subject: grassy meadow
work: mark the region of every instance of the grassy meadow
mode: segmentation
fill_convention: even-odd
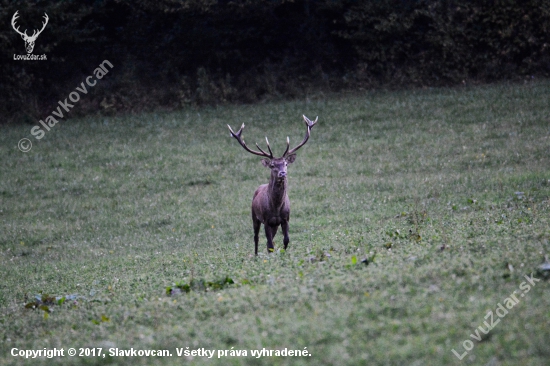
[[[503,84],[465,88],[366,92],[362,94],[312,95],[301,100],[238,106],[226,106],[123,116],[94,116],[62,120],[39,141],[30,135],[32,125],[0,126],[0,364],[141,365],[548,365],[550,354],[550,289],[547,272],[539,269],[550,249],[550,80],[522,84]],[[268,181],[270,171],[229,136],[228,123],[235,129],[245,122],[244,138],[250,147],[268,137],[276,156],[283,152],[288,134],[292,147],[301,141],[306,130],[301,115],[320,119],[294,164],[289,166],[289,194],[291,203],[290,246],[284,253],[280,229],[275,239],[276,252],[268,255],[262,228],[258,255],[255,259],[250,206],[255,187]],[[68,347],[101,349],[105,355],[110,348],[170,350],[172,357],[67,357]],[[14,350],[65,348],[65,357],[28,359],[11,355]],[[307,350],[308,356],[253,356],[250,350]],[[177,356],[177,349],[215,350],[214,357]],[[23,154],[16,145],[23,136],[33,141],[32,150]],[[247,356],[235,356],[236,350],[247,350]],[[218,349],[229,352],[218,359]],[[524,275],[535,277],[530,286]]]

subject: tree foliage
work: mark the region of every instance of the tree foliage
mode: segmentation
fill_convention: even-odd
[[[175,108],[187,104],[213,104],[227,102],[252,102],[275,97],[296,97],[312,91],[378,87],[450,85],[468,80],[489,81],[533,75],[548,76],[550,69],[548,36],[550,25],[550,4],[543,0],[290,0],[166,0],[156,1],[136,0],[29,1],[23,2],[0,0],[0,18],[8,25],[15,11],[19,10],[21,29],[33,29],[39,26],[45,11],[51,20],[38,39],[34,53],[47,55],[48,61],[14,61],[12,55],[24,54],[23,42],[9,25],[0,29],[0,43],[4,52],[1,60],[0,91],[4,97],[0,105],[0,111],[10,119],[21,120],[22,115],[32,123],[86,77],[103,60],[108,59],[116,66],[108,79],[79,105],[79,112],[136,111],[145,108]]]

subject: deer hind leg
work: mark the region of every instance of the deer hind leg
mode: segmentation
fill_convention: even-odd
[[[284,249],[286,250],[288,246],[289,242],[289,225],[288,221],[284,220],[281,223],[284,239],[283,238]]]
[[[261,224],[260,220],[257,219],[253,213],[252,215],[253,227],[254,231],[254,235],[255,253],[256,257],[258,255],[258,251],[259,233]]]

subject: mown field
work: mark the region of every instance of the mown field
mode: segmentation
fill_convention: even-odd
[[[0,364],[137,365],[547,365],[550,358],[550,292],[547,272],[539,268],[550,250],[550,81],[525,84],[336,95],[313,95],[298,101],[198,109],[120,117],[99,116],[61,121],[39,141],[30,135],[31,125],[0,127]],[[260,165],[260,158],[245,152],[229,134],[226,123],[237,129],[244,121],[246,143],[263,145],[266,134],[277,156],[283,152],[287,134],[293,146],[302,140],[305,130],[301,115],[320,119],[294,164],[289,167],[289,193],[291,202],[290,245],[284,253],[281,232],[275,237],[276,252],[268,256],[262,231],[259,257],[254,258],[250,203],[255,188],[268,181],[269,171]],[[69,357],[25,359],[11,351],[49,348],[102,349],[170,350],[172,357]],[[308,356],[253,356],[251,350],[307,350]],[[178,357],[176,349],[215,350],[214,357]],[[32,151],[23,154],[16,145],[23,136],[33,141]],[[238,351],[247,351],[246,357],[230,356]],[[218,350],[226,350],[228,355],[218,359]]]

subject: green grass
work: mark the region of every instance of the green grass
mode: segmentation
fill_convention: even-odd
[[[176,349],[247,350],[248,357],[194,358],[192,364],[247,365],[456,365],[546,365],[550,356],[550,285],[538,268],[550,248],[550,81],[524,85],[499,85],[471,88],[381,92],[313,98],[303,101],[186,110],[124,117],[94,117],[61,121],[39,141],[30,136],[30,125],[0,127],[0,364],[45,364],[52,360],[11,357],[12,348],[25,349],[102,347],[172,350],[173,358],[66,357],[53,359],[58,364],[166,365],[187,364],[191,359],[176,357]],[[264,236],[260,242],[261,255],[254,259],[250,204],[255,187],[268,181],[269,171],[261,166],[259,158],[245,152],[229,134],[226,123],[235,128],[246,122],[245,139],[250,146],[268,136],[277,155],[284,149],[286,136],[297,145],[306,130],[300,115],[320,118],[307,144],[299,151],[297,161],[289,167],[291,213],[289,250],[281,253],[282,234],[276,235],[276,253],[267,256]],[[470,337],[491,312],[525,281],[524,275],[533,273],[540,280],[479,343]],[[249,350],[263,349],[308,349],[309,357],[252,357]],[[24,308],[39,294],[79,297],[48,306],[49,312]],[[16,142],[28,136],[34,145],[30,153],[19,152]],[[463,341],[470,339],[474,347],[461,361],[451,352],[464,353]],[[165,289],[177,285],[191,290],[169,296]]]

